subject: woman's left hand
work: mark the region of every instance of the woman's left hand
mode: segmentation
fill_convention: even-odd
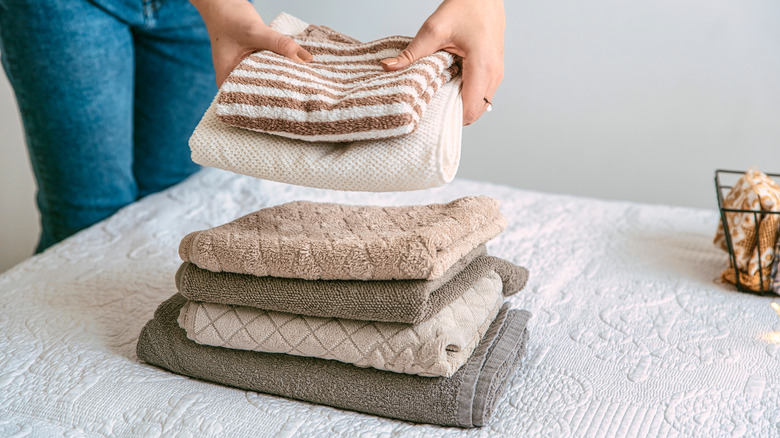
[[[413,40],[399,56],[381,61],[383,68],[388,71],[400,70],[423,57],[430,55],[439,50],[444,50],[463,58],[462,86],[463,114],[463,124],[468,125],[475,122],[486,110],[503,78],[504,70],[504,39],[505,21],[503,0],[444,0],[434,13],[426,20]]]

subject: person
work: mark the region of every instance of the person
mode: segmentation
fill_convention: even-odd
[[[80,230],[96,223],[143,196],[162,190],[186,178],[200,168],[191,159],[187,143],[190,135],[216,93],[208,33],[197,10],[186,0],[0,0],[0,50],[3,66],[16,96],[37,188],[36,201],[40,213],[41,231],[36,252],[40,252]]]
[[[290,38],[269,28],[249,0],[0,0],[0,50],[3,66],[16,95],[37,187],[36,201],[41,215],[41,233],[36,253],[105,218],[139,198],[177,184],[200,168],[191,161],[187,140],[227,75],[249,53],[267,49],[300,62],[309,62],[312,56]],[[424,23],[408,47],[397,57],[380,62],[385,71],[396,71],[440,49],[462,56],[464,125],[472,124],[491,106],[492,99],[503,78],[503,39],[505,23],[503,0],[444,0]]]

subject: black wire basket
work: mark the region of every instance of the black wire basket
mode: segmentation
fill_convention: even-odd
[[[765,284],[769,284],[769,288],[758,291],[750,289],[741,282],[736,258],[732,241],[732,237],[726,213],[745,213],[753,215],[756,236],[759,236],[759,227],[760,219],[767,215],[776,215],[780,216],[780,211],[748,210],[728,208],[724,208],[724,196],[730,191],[733,186],[732,180],[736,182],[738,178],[746,173],[746,171],[724,170],[718,168],[715,172],[715,181],[719,211],[727,245],[731,267],[734,271],[736,281],[735,286],[740,291],[755,294],[776,296],[773,287],[773,278],[777,278],[772,270],[772,266],[763,265],[762,257],[758,256],[759,266],[758,272],[762,289]],[[780,182],[780,174],[770,174],[765,174],[777,182]],[[758,254],[762,254],[762,250],[760,239],[756,238]],[[765,279],[764,273],[767,268],[770,273],[770,279]],[[780,254],[775,253],[775,257],[780,257]],[[772,264],[777,267],[773,260]]]

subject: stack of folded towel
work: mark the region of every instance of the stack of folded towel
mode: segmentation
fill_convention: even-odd
[[[452,426],[473,427],[487,424],[500,394],[518,366],[526,348],[528,311],[510,310],[503,298],[520,290],[528,279],[526,269],[487,254],[485,244],[507,226],[495,200],[486,197],[466,197],[446,204],[400,207],[367,207],[297,201],[261,210],[226,224],[184,236],[178,249],[183,262],[175,276],[178,293],[161,305],[138,339],[138,358],[180,374],[240,388],[404,420]],[[189,141],[194,162],[269,180],[336,190],[383,191],[416,190],[444,185],[454,177],[460,157],[462,114],[458,57],[441,50],[398,72],[385,72],[378,61],[398,55],[412,39],[398,36],[364,43],[322,26],[312,26],[284,13],[269,23],[272,28],[293,38],[314,57],[304,65],[267,51],[252,53],[232,71]]]
[[[495,199],[468,196],[446,204],[399,207],[352,206],[298,201],[263,209],[223,225],[186,235],[178,249],[183,262],[175,277],[179,293],[161,305],[140,336],[137,349],[140,359],[180,374],[246,389],[411,421],[463,427],[482,426],[488,421],[500,393],[519,365],[528,335],[525,328],[530,312],[509,309],[503,298],[522,289],[528,276],[526,269],[487,254],[484,244],[502,231],[506,224]]]

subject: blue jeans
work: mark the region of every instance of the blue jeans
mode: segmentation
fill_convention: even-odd
[[[166,188],[186,178],[199,168],[191,160],[187,140],[217,91],[207,31],[197,10],[186,0],[0,0],[0,48],[3,66],[15,92],[25,132],[27,145],[38,188],[37,198],[42,230],[37,252],[109,216],[122,207],[146,195]]]

